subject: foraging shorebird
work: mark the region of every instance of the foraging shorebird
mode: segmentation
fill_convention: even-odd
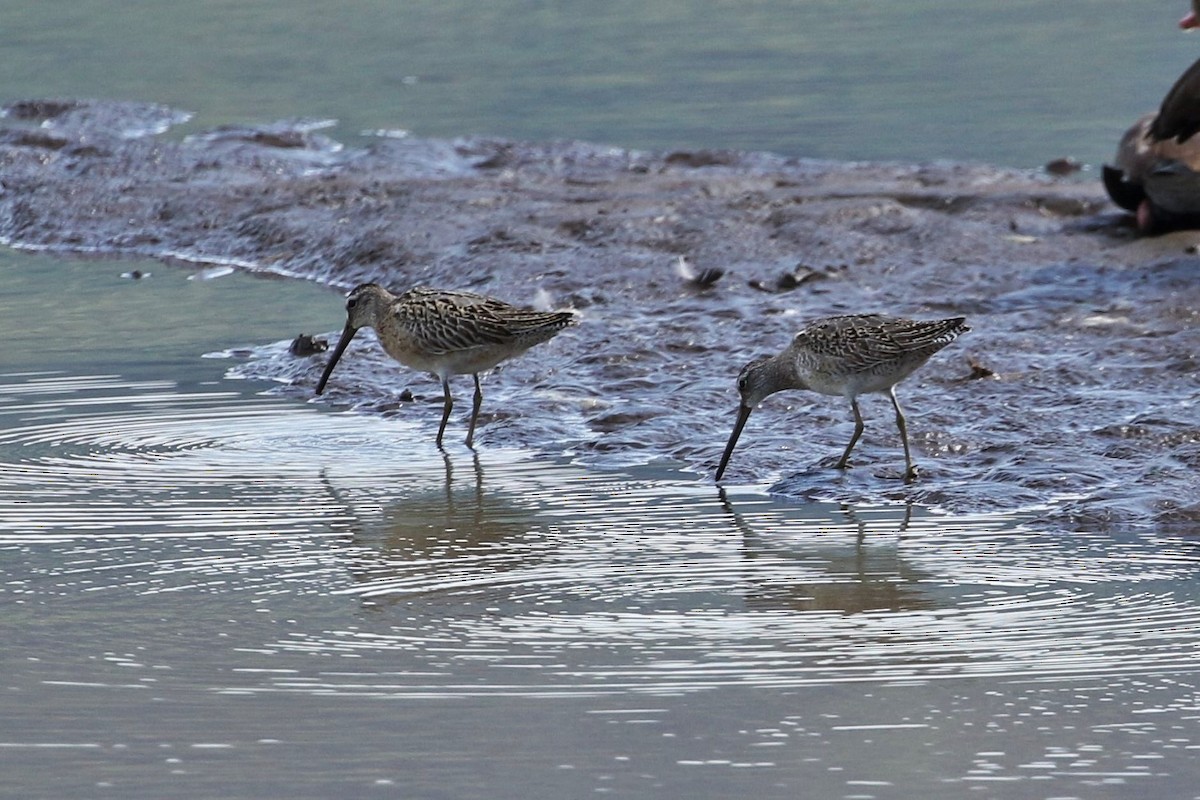
[[[405,366],[430,373],[442,380],[445,407],[435,443],[441,448],[445,428],[453,406],[448,380],[454,375],[472,374],[475,386],[474,401],[465,444],[471,447],[482,398],[479,374],[551,338],[564,328],[576,323],[575,314],[567,311],[545,312],[521,308],[495,298],[472,293],[417,287],[397,296],[373,282],[357,286],[348,294],[346,304],[348,319],[340,339],[316,388],[316,395],[321,394],[338,361],[358,330],[364,327],[374,328],[385,352]]]
[[[895,394],[895,386],[924,364],[932,356],[969,329],[961,317],[938,320],[912,320],[875,314],[828,317],[814,321],[797,334],[789,346],[777,355],[757,359],[747,364],[739,374],[737,385],[741,400],[736,423],[716,472],[716,481],[721,479],[743,428],[752,410],[770,394],[789,389],[804,389],[847,398],[853,410],[856,424],[855,431],[836,467],[845,470],[851,452],[865,429],[857,398],[861,393],[888,393],[896,412],[896,421],[903,443],[906,463],[905,480],[912,481],[916,475],[909,448],[905,418]]]

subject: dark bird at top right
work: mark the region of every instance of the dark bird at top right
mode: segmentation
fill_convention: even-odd
[[[1165,96],[1157,112],[1143,116],[1122,136],[1113,165],[1105,165],[1102,172],[1103,182],[1110,197],[1119,207],[1134,213],[1139,232],[1150,235],[1181,229],[1200,228],[1200,137],[1195,136],[1200,130],[1200,60],[1196,60],[1178,79]],[[1178,24],[1184,30],[1200,28],[1200,0],[1192,0],[1192,9]]]

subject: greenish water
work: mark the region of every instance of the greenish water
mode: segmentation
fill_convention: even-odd
[[[0,311],[6,345],[2,371],[66,370],[81,373],[114,373],[137,379],[150,377],[191,383],[198,374],[211,381],[219,377],[225,366],[214,362],[207,369],[199,358],[204,353],[268,341],[289,339],[302,332],[315,333],[338,328],[343,316],[338,293],[306,283],[236,274],[207,281],[199,271],[157,263],[39,256],[0,248]],[[121,276],[136,270],[148,275],[140,281]]]
[[[1032,167],[1066,154],[1094,164],[1110,157],[1120,133],[1142,112],[1155,107],[1176,76],[1199,54],[1197,41],[1174,28],[1184,0],[1131,3],[1114,0],[1058,5],[1030,0],[968,4],[944,0],[879,3],[865,0],[667,0],[657,3],[512,0],[496,3],[361,0],[344,6],[306,0],[289,1],[91,2],[4,4],[0,40],[6,56],[0,98],[45,95],[92,96],[165,102],[198,112],[197,127],[299,116],[338,118],[343,139],[364,130],[405,128],[425,137],[487,134],[530,139],[576,138],[641,148],[727,147],[840,159],[965,159]]]
[[[603,472],[506,449],[437,453],[422,422],[344,413],[267,394],[268,385],[225,378],[232,360],[202,355],[341,328],[343,313],[335,293],[309,284],[232,275],[207,281],[163,264],[73,259],[0,250],[0,631],[0,772],[11,797],[367,797],[440,798],[689,797],[1193,797],[1197,779],[1200,625],[1196,546],[1185,534],[1051,535],[1003,513],[949,518],[918,507],[783,503],[750,486],[723,498],[710,483],[661,465]],[[905,2],[635,3],[29,3],[0,5],[0,96],[81,95],[159,100],[199,112],[191,128],[292,116],[339,117],[338,136],[397,126],[430,137],[485,133],[533,139],[574,137],[639,147],[738,147],[835,158],[965,158],[1030,166],[1067,153],[1092,162],[1106,158],[1126,122],[1155,103],[1197,46],[1173,29],[1183,2],[1105,3],[1086,4]]]

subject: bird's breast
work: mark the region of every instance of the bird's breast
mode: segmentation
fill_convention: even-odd
[[[385,351],[394,359],[409,368],[446,377],[465,374],[474,374],[490,370],[502,361],[519,351],[513,346],[486,344],[446,351],[435,351],[410,338],[399,336],[381,337],[380,341]]]

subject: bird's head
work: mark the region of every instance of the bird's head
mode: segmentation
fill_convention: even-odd
[[[385,288],[373,283],[365,283],[354,288],[346,297],[347,320],[342,334],[317,385],[316,395],[322,394],[334,368],[359,329],[363,327],[376,327],[377,322],[393,297]]]
[[[345,307],[347,312],[347,327],[351,327],[356,330],[363,327],[374,327],[382,312],[393,298],[390,292],[375,283],[364,283],[354,288],[347,296]]]
[[[737,389],[739,393],[742,407],[752,409],[777,390],[773,383],[771,365],[773,358],[764,356],[753,360],[746,364],[739,373],[737,380]]]

